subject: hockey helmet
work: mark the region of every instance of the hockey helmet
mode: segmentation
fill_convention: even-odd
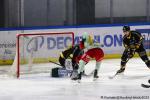
[[[84,42],[88,40],[88,35],[85,31],[82,36],[82,41]]]
[[[84,32],[82,37],[82,41],[87,43],[91,45],[93,44],[93,39],[92,35],[88,34],[85,32]]]
[[[123,26],[123,32],[130,31],[130,27],[128,26]]]

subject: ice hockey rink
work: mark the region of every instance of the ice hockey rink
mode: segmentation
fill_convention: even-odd
[[[50,77],[50,73],[44,74],[38,74],[21,76],[19,79],[9,78],[5,76],[1,76],[0,81],[0,100],[150,100],[150,88],[143,88],[141,87],[141,83],[143,83],[148,84],[147,80],[150,79],[150,69],[148,69],[142,60],[138,58],[132,58],[127,64],[125,73],[122,75],[117,76],[113,79],[109,79],[108,77],[114,75],[115,73],[119,68],[120,63],[120,59],[107,59],[102,62],[99,73],[100,78],[96,81],[93,81],[93,77],[92,76],[86,77],[84,76],[81,81],[81,83],[78,83],[74,81],[71,81],[70,78],[52,78]],[[90,71],[95,67],[95,63],[96,62],[92,61],[90,63],[85,66],[86,73],[90,73]],[[44,66],[46,65],[41,65]]]

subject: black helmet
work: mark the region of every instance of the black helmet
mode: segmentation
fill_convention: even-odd
[[[129,31],[130,31],[130,27],[128,26],[123,26],[123,30],[124,32]]]

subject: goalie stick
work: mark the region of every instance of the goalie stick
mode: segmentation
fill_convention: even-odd
[[[62,65],[53,61],[49,60],[49,62],[53,63],[62,67]]]
[[[62,67],[64,67],[62,65],[53,61],[49,60],[49,62],[53,63]],[[70,56],[68,58],[72,59]]]
[[[144,88],[150,88],[150,78],[148,81],[149,84],[143,84],[142,82],[141,86]]]

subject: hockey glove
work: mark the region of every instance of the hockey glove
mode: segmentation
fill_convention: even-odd
[[[136,44],[135,47],[137,49],[139,49],[140,45],[141,44]]]

